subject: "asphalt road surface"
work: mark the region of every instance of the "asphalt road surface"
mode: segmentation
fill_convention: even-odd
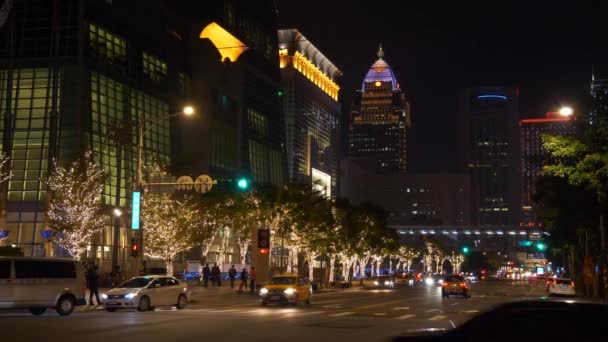
[[[448,299],[442,300],[439,287],[418,286],[414,287],[399,287],[393,290],[371,290],[355,289],[331,291],[314,295],[312,304],[295,307],[277,306],[261,307],[253,295],[238,295],[227,289],[197,289],[194,303],[184,310],[168,309],[157,309],[152,312],[121,311],[110,313],[103,310],[90,310],[75,313],[67,317],[59,317],[52,309],[39,318],[21,311],[0,311],[0,324],[3,328],[2,340],[11,341],[112,341],[191,341],[205,339],[209,341],[332,341],[386,341],[392,336],[400,335],[420,329],[450,329],[466,321],[473,316],[498,304],[517,300],[538,299],[548,300],[542,283],[495,281],[485,281],[472,285],[472,297],[468,299],[452,296]]]

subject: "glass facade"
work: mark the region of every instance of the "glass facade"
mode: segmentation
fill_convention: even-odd
[[[125,40],[104,28],[90,22],[89,27],[89,43],[91,51],[98,57],[102,57],[107,61],[112,62],[116,61],[121,62],[125,62],[127,57],[127,45]]]
[[[210,131],[210,163],[212,168],[216,170],[233,171],[236,169],[236,162],[237,158],[236,153],[237,149],[236,138],[236,129],[228,125],[216,121],[212,123],[212,128]]]
[[[268,183],[276,185],[281,185],[283,182],[283,173],[281,152],[272,150],[268,147],[253,140],[249,140],[249,152],[250,168],[254,181],[260,183]]]
[[[167,78],[167,63],[153,55],[143,51],[142,58],[143,56],[143,73],[153,80],[159,82]]]

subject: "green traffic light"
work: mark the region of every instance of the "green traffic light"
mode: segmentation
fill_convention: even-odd
[[[249,185],[249,181],[247,179],[243,178],[242,178],[238,180],[237,185],[240,188],[238,189],[244,190],[248,189]]]
[[[543,251],[547,248],[545,244],[543,243],[538,243],[537,245],[536,243],[536,247],[539,251]]]
[[[464,254],[468,254],[469,252],[469,247],[465,246],[463,248],[462,246],[462,251]]]

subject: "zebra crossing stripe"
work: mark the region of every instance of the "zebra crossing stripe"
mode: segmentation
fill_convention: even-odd
[[[354,312],[343,312],[341,313],[329,315],[331,317],[347,316],[348,315],[354,314]]]
[[[447,318],[447,316],[443,315],[437,315],[428,319],[429,320],[441,320]]]
[[[397,319],[407,319],[417,316],[414,314],[408,314],[404,315],[401,316],[395,318]]]

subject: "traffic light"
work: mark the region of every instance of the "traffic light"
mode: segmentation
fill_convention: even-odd
[[[466,255],[468,255],[469,251],[470,253],[470,248],[467,246],[462,246],[461,249],[462,253]]]
[[[249,179],[245,178],[239,178],[237,181],[237,187],[241,190],[246,190],[250,187],[250,183]]]
[[[131,256],[136,257],[138,256],[140,248],[140,246],[136,239],[134,237],[131,241]]]
[[[546,250],[547,246],[542,242],[538,242],[536,245],[536,249],[541,252]]]
[[[268,229],[258,229],[258,247],[260,254],[268,254],[270,245],[270,230]]]

